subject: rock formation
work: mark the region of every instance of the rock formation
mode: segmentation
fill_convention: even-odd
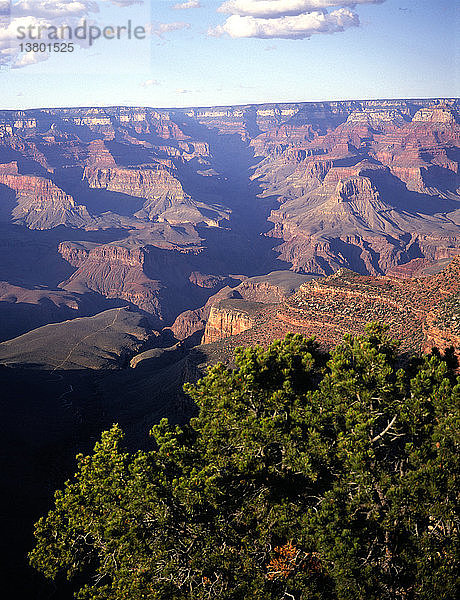
[[[258,311],[253,311],[251,323],[243,333],[225,341],[225,345],[215,347],[229,356],[235,346],[259,343],[264,345],[292,331],[315,337],[326,348],[331,348],[341,341],[345,333],[362,334],[367,322],[378,321],[389,325],[389,334],[400,342],[401,352],[430,351],[434,345],[442,351],[451,346],[455,346],[458,358],[460,357],[460,255],[449,261],[448,265],[440,272],[430,276],[408,279],[384,276],[376,277],[358,274],[346,269],[339,269],[335,274],[302,284],[297,292],[276,306],[258,307]],[[209,327],[212,334],[205,342],[217,341],[218,337],[215,333],[216,326],[226,318],[236,331],[235,323],[217,311]],[[229,329],[226,321],[221,327]]]
[[[226,297],[214,295],[228,284],[230,273],[240,273],[242,279],[284,268],[304,274],[329,275],[344,267],[366,276],[397,272],[413,275],[420,265],[451,258],[460,247],[459,102],[455,99],[416,99],[274,104],[181,109],[162,109],[127,107],[42,109],[27,111],[0,111],[0,222],[29,240],[28,230],[56,232],[33,242],[38,256],[47,255],[46,262],[34,261],[37,278],[26,264],[32,251],[24,250],[20,276],[13,280],[5,264],[3,280],[26,289],[51,278],[50,297],[58,285],[74,298],[87,294],[105,301],[121,302],[146,312],[158,326],[170,326],[180,339],[202,330],[213,302]],[[234,293],[249,301],[261,301],[263,284],[247,284]],[[11,260],[14,251],[8,246],[4,260]],[[279,298],[270,286],[265,295]]]
[[[261,303],[249,302],[242,300],[234,299],[232,300],[223,300],[211,306],[202,342],[204,344],[211,343],[218,340],[239,334],[253,327],[256,324],[251,315],[262,308]]]
[[[11,209],[11,222],[22,224],[31,229],[48,229],[63,225],[71,227],[87,227],[94,223],[86,208],[76,204],[73,198],[46,178],[28,175],[22,175],[18,173],[17,163],[0,164],[0,186],[4,186],[15,193],[16,205]]]
[[[418,110],[412,117],[399,111],[370,108],[352,112],[344,123],[326,134],[298,144],[292,143],[279,152],[267,152],[267,158],[256,168],[255,177],[266,188],[264,195],[279,195],[280,208],[272,212],[270,219],[276,226],[269,234],[284,240],[277,250],[298,271],[328,274],[343,266],[363,273],[382,274],[391,268],[415,258],[439,259],[448,256],[451,248],[458,248],[460,219],[458,190],[460,186],[457,157],[460,132],[456,109],[446,106]]]
[[[273,305],[292,295],[299,287],[303,283],[312,277],[286,271],[276,271],[263,276],[258,276],[244,279],[240,284],[235,287],[226,286],[210,297],[205,306],[198,309],[185,311],[178,316],[170,328],[176,339],[183,340],[206,330],[202,342],[205,343],[233,335],[238,330],[243,331],[254,324],[250,317],[254,314],[254,307],[261,307],[265,304]],[[229,306],[229,314],[225,315]],[[225,303],[229,300],[230,304]]]
[[[135,197],[144,198],[146,201],[141,209],[135,213],[136,218],[154,221],[166,221],[173,225],[187,223],[198,225],[219,226],[224,219],[228,219],[229,211],[217,206],[210,206],[194,200],[191,196],[185,193],[179,180],[171,174],[169,170],[159,165],[146,165],[141,168],[119,168],[115,167],[103,168],[86,167],[83,173],[83,179],[87,181],[91,188],[104,189],[109,191],[122,193]]]

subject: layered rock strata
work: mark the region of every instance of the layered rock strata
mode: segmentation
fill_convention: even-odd
[[[205,306],[198,309],[185,311],[178,316],[170,328],[176,339],[183,340],[207,329],[208,335],[203,338],[208,340],[210,335],[217,340],[234,334],[228,334],[230,326],[225,325],[227,318],[223,316],[225,311],[221,303],[227,300],[236,301],[242,316],[241,324],[233,326],[235,329],[239,327],[243,328],[251,322],[251,317],[247,318],[249,314],[254,314],[253,310],[244,311],[245,302],[254,303],[259,307],[266,303],[272,305],[281,301],[295,292],[301,284],[310,279],[311,277],[298,274],[288,271],[276,271],[266,275],[258,276],[244,279],[240,284],[235,287],[226,286],[210,297]],[[222,315],[221,324],[226,329],[221,331],[217,321],[218,316],[214,321],[213,333],[209,335],[208,326],[211,311],[218,306],[214,312]]]
[[[252,303],[242,300],[235,299],[231,300],[223,300],[211,306],[202,342],[204,344],[210,343],[232,336],[237,335],[253,327],[255,323],[252,315],[262,308],[261,303],[252,302]]]
[[[15,193],[15,204],[12,208],[10,216],[12,222],[22,224],[31,229],[50,229],[61,225],[84,228],[93,225],[94,221],[87,211],[86,207],[76,204],[73,198],[49,180],[41,177],[18,174],[17,163],[12,163],[0,165],[0,186],[4,186]]]
[[[28,111],[0,111],[0,220],[36,230],[58,230],[49,238],[52,268],[65,274],[51,278],[72,293],[90,293],[136,306],[152,315],[162,325],[170,324],[187,308],[174,327],[178,336],[202,329],[211,305],[205,302],[226,284],[225,277],[235,272],[248,276],[276,268],[270,256],[273,247],[285,267],[306,274],[329,275],[343,267],[365,275],[381,275],[401,266],[409,276],[418,272],[414,265],[449,259],[460,247],[459,104],[458,99],[416,99],[276,104],[190,108],[181,110],[126,107],[47,109]],[[260,285],[251,297],[251,289],[238,292],[243,298],[258,301]],[[14,282],[28,286],[30,276]],[[197,260],[183,259],[196,251]],[[271,239],[261,241],[260,233],[268,234]]]
[[[381,274],[396,266],[416,258],[435,259],[447,258],[460,244],[460,179],[458,173],[458,149],[460,145],[460,128],[457,111],[451,104],[421,108],[412,115],[398,108],[389,110],[366,108],[351,113],[345,122],[325,134],[303,141],[301,147],[294,140],[280,152],[267,152],[267,158],[259,164],[254,176],[265,188],[264,196],[278,195],[280,208],[273,211],[269,219],[275,226],[270,235],[284,240],[278,248],[281,258],[291,263],[296,270],[327,275],[344,266],[362,273]]]
[[[330,348],[341,342],[345,333],[362,334],[367,322],[378,321],[389,325],[389,334],[400,342],[400,352],[429,351],[434,345],[443,351],[453,345],[460,359],[460,256],[456,256],[441,272],[434,275],[411,279],[383,276],[377,277],[365,276],[343,269],[328,277],[319,279],[303,284],[296,293],[279,305],[266,305],[266,309],[260,308],[252,318],[252,326],[239,335],[223,340],[214,346],[220,358],[229,357],[237,345],[267,344],[292,332],[315,337],[325,349]]]

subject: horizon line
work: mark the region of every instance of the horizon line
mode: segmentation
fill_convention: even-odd
[[[261,102],[252,102],[233,104],[199,105],[195,105],[162,107],[145,105],[117,104],[97,105],[78,105],[56,106],[47,106],[23,108],[0,108],[0,112],[19,112],[32,111],[55,110],[82,109],[98,108],[103,109],[123,108],[132,109],[149,109],[161,111],[204,109],[242,108],[260,106],[326,104],[331,103],[391,101],[437,101],[441,100],[453,102],[460,101],[460,97],[454,96],[402,97],[373,98],[359,98],[337,99],[310,101],[283,101]]]

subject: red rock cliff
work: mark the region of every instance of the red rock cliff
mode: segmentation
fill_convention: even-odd
[[[224,300],[212,306],[211,308],[202,342],[204,344],[210,343],[232,336],[237,335],[253,327],[255,322],[250,313],[245,302],[236,300]]]

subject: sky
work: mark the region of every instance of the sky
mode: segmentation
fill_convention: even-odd
[[[204,106],[355,99],[449,97],[460,97],[459,58],[460,9],[456,0],[63,0],[0,0],[0,108],[9,109],[76,106],[111,106],[115,105],[165,107]],[[125,28],[118,31],[120,39],[116,39],[117,28],[127,27],[131,21],[131,40]],[[95,36],[100,32],[99,39],[89,40],[89,27]],[[138,40],[132,33],[138,27]]]

